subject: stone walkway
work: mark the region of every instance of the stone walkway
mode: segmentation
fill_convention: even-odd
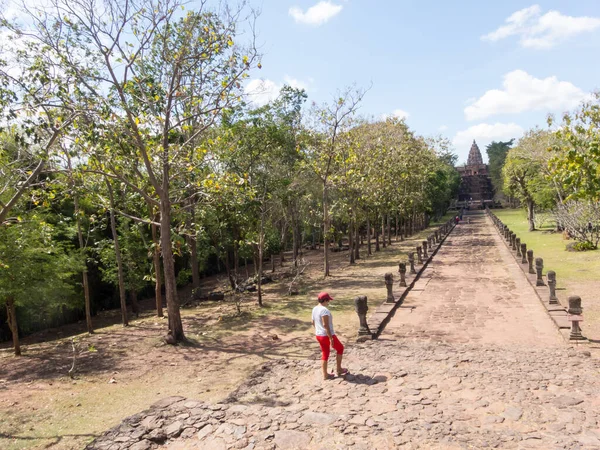
[[[406,338],[424,338],[453,343],[465,343],[472,342],[502,346],[531,346],[554,347],[564,345],[563,339],[527,280],[493,227],[490,220],[482,214],[472,215],[470,224],[462,223],[455,228],[387,326],[384,335]]]
[[[583,349],[571,349],[561,338],[531,288],[483,216],[476,216],[469,225],[461,223],[452,233],[379,340],[348,345],[344,363],[352,373],[344,379],[320,381],[318,360],[280,360],[262,367],[220,404],[210,405],[182,398],[164,399],[110,431],[90,445],[90,449],[120,450],[124,449],[145,450],[162,446],[169,450],[246,448],[250,449],[470,449],[475,448],[600,449],[600,362]]]

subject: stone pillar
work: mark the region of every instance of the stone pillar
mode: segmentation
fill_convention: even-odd
[[[408,259],[410,266],[410,273],[412,274],[416,274],[415,265],[414,252],[410,252],[408,255]]]
[[[422,253],[421,245],[416,247],[417,255],[417,263],[419,264],[423,264]]]
[[[433,248],[433,236],[431,235],[427,238],[428,248],[430,250],[434,249]]]
[[[434,235],[435,239],[435,242],[436,244],[440,242],[439,235],[438,231],[435,231]]]
[[[372,334],[368,326],[366,316],[368,311],[367,296],[358,296],[354,298],[355,310],[359,318],[359,329],[358,334],[359,336],[372,335]]]
[[[521,254],[522,258],[521,262],[522,264],[526,264],[527,262],[527,244],[525,243],[521,243]]]
[[[556,273],[553,271],[548,271],[547,274],[547,283],[549,287],[549,304],[558,304],[558,299],[557,299],[555,291],[556,287]]]
[[[386,303],[394,303],[395,301],[393,293],[393,274],[391,273],[386,273],[384,277],[385,279],[385,283],[387,291],[387,294]]]
[[[428,259],[428,243],[425,239],[422,243],[423,259],[426,260]]]
[[[528,272],[531,274],[536,274],[536,272],[533,267],[534,258],[533,257],[533,250],[529,249],[531,250],[527,250],[527,259],[529,264],[529,268]]]
[[[470,217],[467,217],[467,224],[470,224]]]
[[[535,268],[537,276],[536,282],[536,286],[545,286],[545,284],[542,277],[543,263],[543,259],[541,258],[536,258],[535,261]]]
[[[405,276],[407,268],[406,267],[406,263],[400,262],[402,263],[399,263],[400,283],[399,284],[400,287],[405,287],[407,286]]]
[[[516,255],[517,257],[521,257],[522,256],[521,251],[521,243],[520,238],[516,238],[515,242],[516,248]]]
[[[516,251],[516,235],[515,233],[511,233],[511,246],[513,251]]]
[[[578,317],[582,315],[581,298],[578,296],[570,296],[568,299],[569,306],[567,312],[569,316],[576,316]],[[585,339],[582,335],[581,329],[579,325],[580,320],[571,320],[575,317],[569,317],[569,321],[571,321],[571,330],[569,340],[583,340]]]

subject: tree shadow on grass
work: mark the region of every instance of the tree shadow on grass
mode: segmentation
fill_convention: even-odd
[[[5,439],[13,443],[17,443],[21,441],[27,442],[36,441],[44,441],[51,440],[42,446],[39,445],[35,448],[43,448],[45,449],[52,448],[59,444],[66,438],[86,438],[90,440],[99,436],[98,434],[66,434],[58,436],[31,436],[13,435],[0,432],[0,439]]]

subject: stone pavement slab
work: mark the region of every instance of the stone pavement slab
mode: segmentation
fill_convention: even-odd
[[[531,286],[494,229],[490,220],[482,214],[471,215],[470,224],[462,223],[456,226],[403,303],[386,327],[384,334],[407,338],[425,338],[447,342],[474,342],[514,346],[564,346],[563,340]]]

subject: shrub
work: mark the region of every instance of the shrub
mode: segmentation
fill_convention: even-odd
[[[573,249],[577,251],[584,251],[595,250],[598,248],[591,243],[591,242],[586,241],[584,242],[577,242],[573,245]]]

